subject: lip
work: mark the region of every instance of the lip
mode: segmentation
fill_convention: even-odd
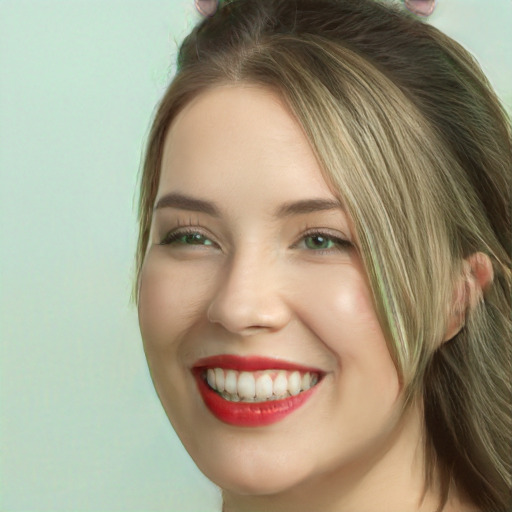
[[[280,370],[284,370],[308,372],[314,372],[324,376],[325,372],[318,368],[311,367],[275,358],[260,356],[240,356],[232,354],[222,354],[200,359],[193,365],[193,369],[216,368],[231,369],[241,371],[255,371],[271,369]]]
[[[307,402],[316,393],[325,371],[277,359],[258,356],[244,357],[225,354],[201,359],[194,364],[192,371],[200,394],[206,406],[213,415],[222,422],[239,427],[260,427],[269,425],[280,421],[295,411]],[[254,371],[270,369],[294,370],[319,373],[319,382],[308,390],[284,399],[264,402],[232,402],[225,399],[208,385],[205,378],[205,368],[219,368],[242,371]]]

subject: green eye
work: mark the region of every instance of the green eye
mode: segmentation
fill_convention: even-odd
[[[169,233],[160,243],[162,245],[168,245],[172,244],[179,245],[199,245],[210,246],[214,245],[213,242],[202,234],[196,231],[185,232],[181,231],[182,232],[173,232]]]
[[[319,255],[328,254],[341,251],[346,251],[352,247],[352,243],[345,239],[333,235],[327,232],[317,231],[304,234],[301,239],[299,244],[295,247],[300,247],[314,253]]]
[[[211,241],[199,233],[186,233],[178,237],[177,240],[181,243],[189,245],[212,245]]]
[[[322,235],[310,235],[304,238],[305,242],[305,246],[309,249],[317,250],[319,249],[324,250],[334,248],[336,244],[332,239]]]

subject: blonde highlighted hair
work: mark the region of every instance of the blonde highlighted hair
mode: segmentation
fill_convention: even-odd
[[[141,268],[148,245],[153,206],[157,192],[164,138],[176,114],[192,99],[209,88],[225,84],[258,84],[278,94],[304,129],[326,177],[352,217],[379,318],[404,388],[405,408],[418,398],[423,400],[426,430],[426,487],[432,486],[436,474],[440,479],[442,509],[451,484],[461,488],[476,505],[489,512],[511,509],[512,409],[511,366],[511,268],[510,179],[512,175],[512,140],[510,119],[476,61],[456,42],[399,7],[374,0],[234,0],[225,2],[214,16],[201,21],[185,39],[178,55],[178,71],[159,106],[150,133],[140,186],[139,235],[132,300],[137,304]],[[493,264],[494,280],[480,302],[466,313],[465,327],[451,340],[441,344],[451,312],[453,291],[462,273],[463,259],[477,252],[485,253]]]

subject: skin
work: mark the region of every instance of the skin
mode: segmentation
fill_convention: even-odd
[[[413,407],[402,419],[398,417],[401,385],[375,312],[368,281],[357,248],[357,237],[349,216],[341,207],[280,217],[273,215],[284,203],[310,199],[340,200],[327,184],[302,129],[273,92],[247,84],[215,87],[192,100],[173,122],[166,139],[156,203],[171,191],[216,203],[220,216],[176,207],[159,208],[154,212],[148,249],[142,269],[139,294],[139,322],[150,371],[161,402],[177,434],[200,470],[223,490],[224,511],[329,511],[394,512],[435,511],[438,502],[434,491],[423,496],[423,467],[421,403]],[[199,358],[225,353],[269,356],[320,368],[327,373],[313,398],[280,422],[264,427],[251,428],[228,425],[215,418],[203,403],[189,369]],[[171,244],[159,245],[168,233],[189,224],[200,235],[196,244],[183,236]],[[446,510],[464,510],[460,496],[453,495]],[[324,239],[311,238],[311,231],[324,231]],[[350,247],[339,244],[335,239],[348,240]]]

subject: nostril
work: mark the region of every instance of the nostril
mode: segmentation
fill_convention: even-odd
[[[268,261],[263,261],[260,253],[251,255],[241,254],[220,272],[216,275],[216,280],[212,285],[207,305],[206,316],[209,322],[223,327],[227,330],[236,334],[249,335],[256,334],[264,330],[278,330],[285,326],[290,319],[291,313],[287,299],[288,289],[278,277],[275,266],[269,265]]]
[[[222,326],[229,331],[240,334],[247,335],[257,334],[263,330],[275,331],[280,329],[288,323],[290,316],[288,309],[285,303],[278,298],[272,301],[265,301],[236,299],[225,296],[219,296],[214,299],[207,311],[207,319],[212,324],[217,324]]]

